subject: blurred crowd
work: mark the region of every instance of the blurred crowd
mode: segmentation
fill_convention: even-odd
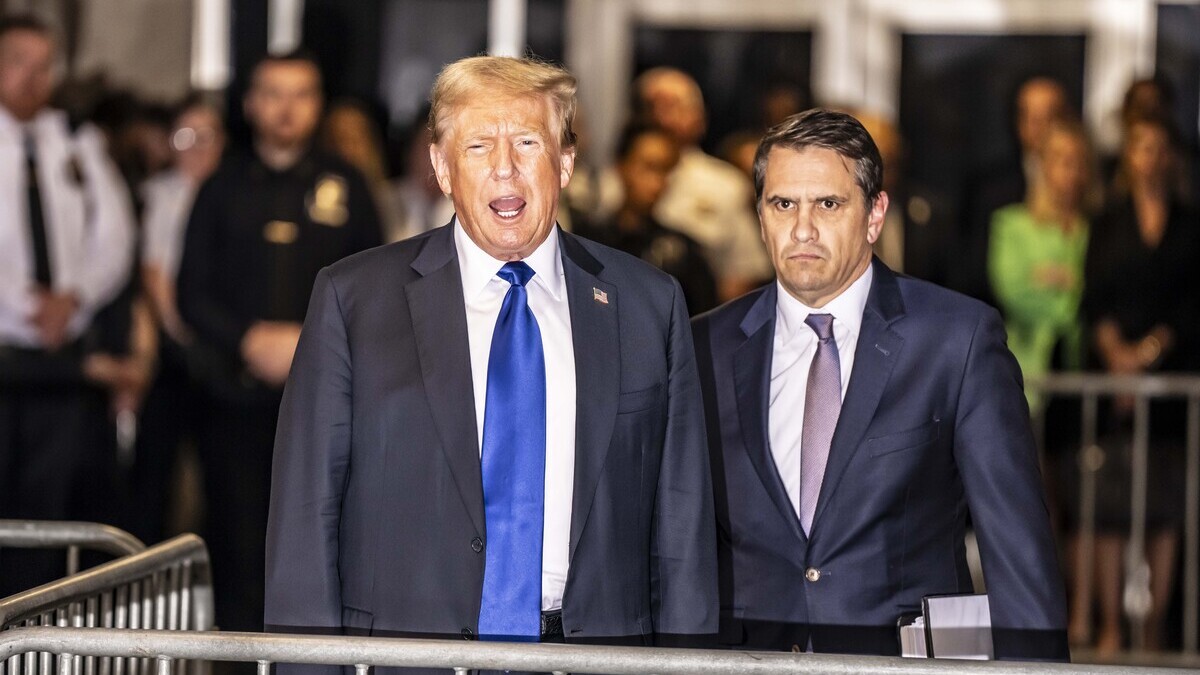
[[[116,524],[152,543],[183,527],[198,527],[207,537],[214,563],[219,625],[233,630],[261,630],[263,546],[275,420],[314,277],[320,268],[364,248],[421,234],[450,221],[454,209],[432,178],[428,130],[420,123],[395,144],[371,102],[323,99],[320,65],[304,52],[265,58],[256,65],[241,109],[252,132],[244,144],[229,141],[219,102],[199,95],[165,106],[91,82],[57,86],[53,34],[32,17],[7,17],[0,30],[0,517],[95,520]],[[1200,276],[1191,268],[1200,258],[1195,152],[1179,140],[1169,88],[1152,79],[1133,82],[1123,103],[1123,142],[1117,155],[1099,157],[1060,83],[1036,76],[1023,84],[1014,103],[1012,162],[974,171],[960,212],[950,213],[936,188],[905,180],[905,142],[892,122],[869,111],[854,111],[875,138],[885,163],[885,186],[893,206],[875,252],[893,268],[992,302],[1006,318],[1010,346],[1028,380],[1054,371],[1091,369],[1117,374],[1195,371],[1200,365]],[[629,121],[607,166],[589,154],[583,110],[578,168],[559,209],[561,226],[642,258],[679,278],[693,315],[770,281],[771,267],[759,234],[752,180],[756,145],[765,129],[808,106],[797,91],[780,91],[761,100],[760,125],[720,140],[718,158],[700,149],[707,129],[703,93],[690,75],[660,67],[644,72],[632,83]],[[1122,538],[1128,530],[1131,401],[1116,399],[1104,414],[1101,445],[1106,448],[1095,555],[1076,545],[1078,404],[1043,400],[1030,390],[1031,406],[1047,409],[1047,487],[1065,538],[1072,589],[1071,639],[1109,653],[1122,648]],[[1180,410],[1164,403],[1153,410],[1149,556],[1152,575],[1149,647],[1163,646],[1179,558],[1184,420]],[[0,597],[56,576],[55,563],[0,552]],[[201,486],[199,499],[180,500],[181,485]],[[199,470],[180,472],[180,457],[193,457]]]

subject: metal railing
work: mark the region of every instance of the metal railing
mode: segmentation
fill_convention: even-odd
[[[213,629],[213,603],[207,550],[202,539],[187,533],[145,550],[0,600],[0,631],[42,626],[69,628],[155,629],[185,631],[207,631]],[[51,650],[38,650],[44,652],[33,656],[13,655],[0,662],[0,675],[50,675],[69,665],[62,658],[57,665],[52,665]],[[151,672],[149,662],[89,659],[71,671],[89,675],[138,675]]]
[[[1059,373],[1029,382],[1030,388],[1041,393],[1042,408],[1034,413],[1036,418],[1043,419],[1046,400],[1052,396],[1080,397],[1081,401],[1082,425],[1078,461],[1080,472],[1080,546],[1086,559],[1094,557],[1098,475],[1106,454],[1098,444],[1099,399],[1130,395],[1134,399],[1133,418],[1129,547],[1126,554],[1127,588],[1125,610],[1131,624],[1134,648],[1144,647],[1144,621],[1149,610],[1149,569],[1146,558],[1149,481],[1150,423],[1150,402],[1159,399],[1185,399],[1187,408],[1183,586],[1184,609],[1183,624],[1183,652],[1196,655],[1200,638],[1200,375],[1116,375],[1081,373]],[[1091,586],[1091,566],[1085,565],[1078,572],[1085,575],[1083,585]]]
[[[1002,675],[1053,675],[1063,673],[1127,673],[1131,675],[1177,675],[1179,669],[1010,662],[984,662],[773,652],[718,651],[637,647],[609,647],[553,644],[516,644],[444,640],[282,635],[246,633],[139,631],[102,629],[21,628],[0,634],[0,660],[18,658],[22,654],[37,652],[60,655],[59,675],[80,675],[79,660],[106,657],[155,661],[157,675],[170,675],[179,660],[257,662],[259,675],[267,675],[273,663],[285,663],[354,666],[358,675],[368,675],[371,667],[443,668],[464,675],[471,670],[503,670],[558,673],[581,672],[615,675],[654,673],[658,675],[712,675],[733,673],[763,675],[804,674],[920,675],[973,674]]]
[[[145,544],[131,534],[117,528],[97,523],[83,522],[26,520],[10,520],[0,519],[0,548],[21,548],[32,549],[65,548],[67,552],[67,575],[73,575],[79,571],[81,550],[88,550],[120,556],[138,553],[146,548]]]

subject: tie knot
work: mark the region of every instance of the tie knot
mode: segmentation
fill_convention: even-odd
[[[524,287],[536,272],[529,265],[522,261],[506,263],[497,273],[498,276],[511,284]]]
[[[814,330],[820,340],[826,340],[833,337],[832,330],[832,326],[834,318],[832,314],[810,314],[805,318],[805,323]]]

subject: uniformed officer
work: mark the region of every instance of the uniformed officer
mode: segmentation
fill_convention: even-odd
[[[193,329],[192,366],[212,399],[213,412],[202,434],[200,453],[205,473],[208,537],[213,566],[218,624],[226,630],[262,630],[263,565],[273,439],[282,387],[288,375],[312,285],[319,270],[345,256],[382,243],[381,225],[365,179],[347,164],[312,147],[322,108],[321,77],[316,61],[302,52],[264,58],[254,69],[243,109],[254,132],[252,150],[229,156],[198,192],[189,223],[178,278],[178,302],[183,321]]]
[[[81,369],[95,312],[111,301],[129,278],[133,249],[133,219],[128,193],[106,152],[100,131],[88,125],[72,132],[64,113],[47,107],[55,82],[56,41],[47,26],[36,19],[22,16],[0,19],[0,517],[60,519],[80,516],[71,512],[74,493],[84,482],[84,468],[91,460],[85,453],[99,445],[87,438],[88,420],[97,391],[90,391]],[[21,564],[14,552],[0,552],[0,597],[47,579],[40,564]]]

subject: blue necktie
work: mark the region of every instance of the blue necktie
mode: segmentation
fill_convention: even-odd
[[[544,356],[538,324],[528,304],[526,285],[535,273],[525,262],[509,262],[496,274],[511,284],[503,302],[494,331],[489,359],[482,452],[482,475],[487,536],[484,581],[478,631],[482,639],[538,641],[540,634],[544,480],[546,433],[546,384]]]

